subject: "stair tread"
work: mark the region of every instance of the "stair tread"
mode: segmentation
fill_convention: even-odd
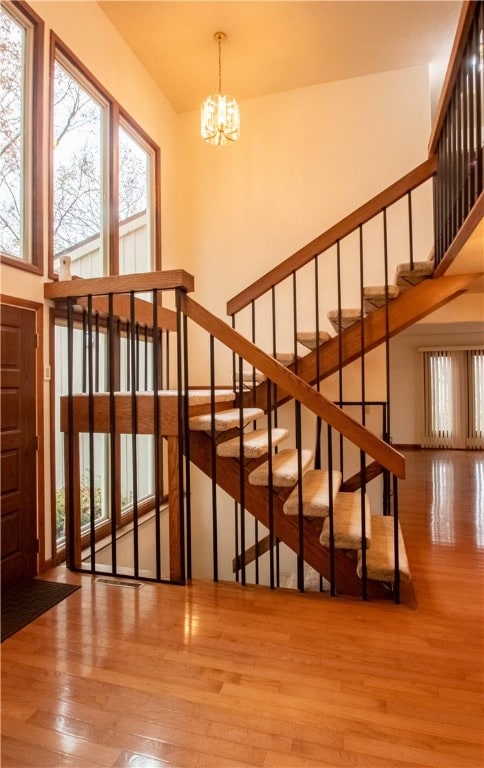
[[[328,313],[328,318],[332,320],[337,319],[340,314],[342,319],[359,319],[361,316],[361,308],[342,308],[339,313],[338,309],[330,310]]]
[[[302,482],[303,515],[310,517],[324,517],[328,515],[329,507],[329,474],[328,470],[308,470],[303,477]],[[299,492],[297,486],[284,503],[283,509],[285,514],[290,515],[298,515],[299,509]],[[332,489],[333,499],[333,503],[341,484],[342,474],[337,470],[333,470],[333,485]]]
[[[279,352],[275,354],[275,359],[282,364],[287,366],[294,362],[296,355],[292,352]]]
[[[394,518],[391,516],[371,515],[371,546],[366,552],[366,561],[367,577],[371,579],[393,583],[395,575],[394,542]],[[399,559],[399,570],[401,580],[407,583],[411,582],[411,575],[401,527],[398,523]],[[360,549],[358,555],[357,574],[361,579],[362,573],[362,555]]]
[[[389,298],[395,298],[399,295],[399,290],[398,286],[393,284],[389,284],[386,288],[385,285],[369,286],[363,287],[363,294],[364,298],[380,297],[381,296],[385,297],[387,291]]]
[[[266,376],[261,372],[257,370],[253,369],[244,369],[242,372],[242,389],[251,389],[256,385],[260,384],[266,381]],[[239,374],[237,370],[234,379],[234,389],[239,390]]]
[[[267,453],[269,445],[269,431],[265,429],[257,429],[243,434],[243,450],[245,458],[257,458]],[[238,458],[240,455],[240,439],[238,436],[217,445],[217,455],[227,457],[233,457]],[[281,428],[275,428],[271,430],[271,438],[272,446],[278,445],[286,439],[289,435],[289,430]]]
[[[328,311],[327,317],[336,331],[345,330],[358,322],[362,319],[362,315],[361,308],[342,308],[340,312],[336,309]]]
[[[302,345],[313,351],[318,346],[330,340],[331,336],[328,332],[324,331],[319,331],[319,344],[318,342],[317,335],[315,331],[302,331],[297,333],[297,341]]]
[[[362,541],[361,506],[361,494],[340,492],[336,497],[333,510],[333,538],[335,547],[341,549],[361,549]],[[371,518],[369,497],[365,493],[365,534],[366,546],[370,548],[371,536]],[[326,517],[320,537],[321,545],[330,547],[330,519]]]
[[[284,449],[272,457],[272,482],[275,487],[290,487],[294,486],[298,479],[298,451],[295,449]],[[269,485],[269,462],[266,461],[251,472],[248,477],[250,485],[265,486]],[[314,452],[309,449],[301,449],[301,455],[302,471],[303,473],[308,469],[314,458]]]
[[[433,275],[434,269],[434,265],[432,261],[426,260],[428,261],[416,262],[413,263],[413,269],[410,263],[411,262],[403,263],[397,266],[395,281],[401,291],[419,283],[423,280],[427,279]]]
[[[215,424],[215,431],[220,432],[229,430],[240,426],[240,410],[237,408],[224,411],[215,412],[213,417]],[[212,424],[212,413],[200,415],[189,418],[189,429],[199,431],[210,431]],[[257,408],[244,408],[242,412],[244,426],[260,417],[264,416],[264,410]]]

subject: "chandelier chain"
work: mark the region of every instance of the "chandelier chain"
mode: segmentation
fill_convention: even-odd
[[[218,62],[219,68],[218,72],[219,76],[219,94],[222,94],[222,76],[221,55],[221,36],[219,33],[218,38]]]

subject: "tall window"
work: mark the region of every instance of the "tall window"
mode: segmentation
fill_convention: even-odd
[[[60,272],[61,259],[69,257],[71,275],[84,278],[145,272],[160,268],[158,207],[159,189],[159,149],[144,132],[62,43],[53,35],[51,70],[52,112],[51,199],[51,253],[50,272],[53,277]],[[100,537],[110,529],[112,502],[116,510],[116,524],[122,526],[131,519],[133,510],[132,441],[128,435],[117,436],[113,456],[106,435],[99,434],[94,437],[94,468],[90,470],[88,437],[81,435],[80,454],[81,475],[80,492],[81,526],[87,518],[88,492],[90,481],[94,482],[96,533]],[[56,413],[53,455],[56,467],[55,484],[56,531],[54,545],[58,559],[65,544],[65,483],[63,461],[63,436],[60,430],[60,413]],[[136,479],[140,515],[153,507],[153,440],[148,436],[137,436],[136,445],[139,466],[145,468]],[[55,320],[55,403],[68,389],[64,371],[67,346],[67,331],[62,309],[57,309]],[[75,360],[83,360],[73,383],[74,392],[86,392],[86,373],[87,341],[82,314],[76,310],[73,338]],[[126,323],[118,326],[119,339],[116,344],[115,379],[122,388],[131,368],[127,364]],[[100,369],[95,391],[106,391],[108,379],[105,329],[101,322],[95,354]],[[114,500],[107,497],[111,462],[120,481]],[[83,538],[89,538],[89,529],[80,527]],[[148,359],[143,365],[148,377],[150,364]]]
[[[59,258],[67,254],[75,264],[76,275],[83,277],[97,277],[107,274],[103,199],[105,200],[105,175],[103,166],[104,138],[107,122],[107,106],[77,72],[74,77],[66,62],[55,61],[53,79],[53,226],[54,270],[59,272]]]
[[[91,277],[149,271],[160,268],[159,237],[159,223],[156,218],[159,189],[158,148],[72,53],[53,35],[53,60],[51,64],[52,114],[52,200],[51,265],[52,276],[59,273],[61,258],[69,256],[72,276]]]
[[[424,435],[422,446],[427,447],[484,449],[484,349],[472,349],[423,350],[424,380]]]
[[[143,143],[139,137],[135,136],[127,125],[121,124],[119,130],[119,273],[124,274],[150,271],[153,267],[152,218],[153,214],[152,193],[153,151]]]
[[[40,273],[42,241],[40,207],[42,197],[40,193],[41,188],[42,124],[40,110],[43,32],[43,22],[24,4],[3,3],[0,9],[0,249],[2,261]]]

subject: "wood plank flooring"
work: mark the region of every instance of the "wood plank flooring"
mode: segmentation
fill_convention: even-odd
[[[415,601],[406,605],[356,601],[254,587],[196,582],[185,587],[146,584],[138,590],[108,586],[87,575],[71,574],[61,567],[45,574],[45,578],[82,584],[83,588],[2,644],[2,767],[155,768],[162,766],[225,768],[335,768],[353,766],[384,768],[483,768],[483,630],[484,453],[417,451],[407,453],[408,479],[399,484],[401,519],[414,580]]]

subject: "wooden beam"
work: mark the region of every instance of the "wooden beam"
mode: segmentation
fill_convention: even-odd
[[[250,547],[245,551],[245,567],[251,563],[258,557],[264,554],[270,550],[270,536],[268,535],[265,537],[256,543],[258,544]],[[243,555],[239,555],[232,560],[232,569],[233,573],[237,573],[242,567]]]
[[[484,215],[484,192],[481,192],[477,200],[459,230],[456,236],[445,253],[442,259],[435,270],[434,277],[439,277],[445,275],[451,265],[462,250],[478,226],[482,223]],[[481,254],[481,265],[484,264],[484,245]]]
[[[44,284],[44,295],[46,299],[76,298],[90,295],[97,296],[101,295],[148,291],[156,289],[162,291],[178,289],[191,293],[194,289],[194,276],[181,269],[168,271],[141,273],[85,279],[75,278],[69,281],[60,281]]]
[[[167,437],[168,447],[168,475],[169,497],[169,556],[170,580],[179,583],[183,581],[184,577],[182,570],[181,547],[180,493],[179,484],[179,439],[175,436]]]
[[[384,472],[384,468],[376,462],[373,462],[366,466],[363,472],[359,471],[342,483],[340,487],[340,491],[353,493],[361,489],[363,481],[367,484]]]

